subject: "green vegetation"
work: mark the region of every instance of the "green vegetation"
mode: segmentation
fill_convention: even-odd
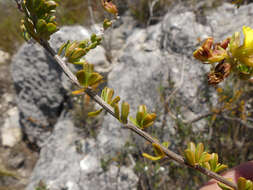
[[[59,53],[71,63],[75,64],[80,63],[83,65],[83,69],[74,74],[70,71],[68,67],[62,67],[69,78],[74,83],[80,88],[72,93],[78,95],[85,93],[89,96],[82,96],[80,110],[73,114],[82,116],[85,124],[86,119],[89,114],[88,109],[84,109],[89,101],[83,98],[92,98],[116,119],[124,125],[124,127],[130,129],[143,139],[138,139],[133,135],[131,143],[127,143],[119,154],[112,158],[101,159],[101,166],[105,172],[112,160],[118,164],[119,168],[123,165],[134,165],[136,173],[139,177],[139,184],[138,189],[170,189],[174,184],[174,188],[189,189],[197,189],[197,185],[207,180],[206,176],[201,176],[197,171],[209,176],[214,172],[218,172],[225,168],[221,163],[225,163],[229,166],[233,166],[253,158],[252,154],[249,150],[253,149],[251,141],[253,136],[251,128],[247,126],[253,122],[249,117],[251,115],[253,102],[252,95],[252,86],[249,81],[241,81],[238,76],[233,73],[230,76],[229,80],[225,80],[223,88],[216,88],[218,100],[216,104],[212,102],[205,102],[210,106],[209,113],[191,121],[186,121],[181,111],[183,106],[180,102],[181,100],[174,97],[170,98],[171,93],[165,93],[166,87],[160,87],[161,93],[161,99],[164,106],[159,114],[162,126],[158,128],[151,127],[155,122],[156,114],[147,112],[145,104],[139,107],[135,118],[130,118],[131,124],[128,123],[128,117],[130,108],[129,104],[123,101],[120,111],[118,104],[120,97],[113,98],[113,90],[105,87],[100,98],[96,93],[96,88],[102,81],[102,76],[93,71],[93,65],[89,64],[81,60],[87,51],[96,47],[100,42],[103,37],[92,34],[90,41],[72,42],[68,42],[62,45],[63,54]],[[253,30],[248,27],[244,27],[245,39],[251,40],[244,40],[244,45],[240,46],[240,40],[236,34],[232,37],[232,41],[229,45],[231,55],[225,51],[228,46],[229,39],[225,39],[224,43],[213,45],[213,41],[210,37],[193,55],[200,60],[204,62],[214,63],[218,62],[217,68],[211,73],[213,82],[209,83],[215,85],[223,81],[228,75],[232,66],[236,65],[235,61],[239,60],[238,64],[244,64],[249,67],[233,67],[233,69],[239,69],[242,73],[251,74],[253,63],[251,59],[244,58],[251,58],[252,54],[250,46],[252,47]],[[23,5],[27,7],[27,12],[25,18],[29,23],[24,25],[25,30],[52,55],[56,54],[49,48],[47,41],[52,33],[56,31],[54,27],[51,32],[51,27],[46,23],[42,31],[38,19],[40,16],[43,22],[55,20],[48,18],[51,13],[47,6],[47,2],[42,0],[39,3],[47,7],[41,11],[34,8],[35,1],[25,1]],[[107,11],[114,14],[116,20],[117,9],[112,6],[112,2],[104,0],[103,5]],[[238,185],[224,179],[218,180],[234,188],[241,190],[250,189],[245,185],[241,188],[236,188]],[[188,166],[196,170],[182,169],[178,169],[178,165],[172,162],[168,158],[175,160],[180,165]],[[194,129],[192,123],[205,119],[201,127]],[[174,142],[159,143],[167,138],[172,139]],[[102,112],[100,110],[95,112],[91,112],[91,116],[97,115]],[[147,4],[150,11],[150,5],[145,1],[140,1],[145,7]],[[148,18],[148,25],[150,18],[149,18],[140,14],[140,18],[144,20]],[[239,187],[241,183],[246,183],[245,179],[239,180]],[[43,184],[38,188],[45,190],[46,186]],[[231,67],[227,66],[232,59],[233,63]],[[222,160],[218,160],[218,154],[219,154]],[[210,152],[219,152],[211,155]],[[216,174],[211,176],[217,179]],[[171,135],[173,134],[173,138],[165,135]],[[151,156],[155,151],[155,157]],[[211,170],[207,172],[204,168]],[[31,17],[34,13],[36,17]],[[185,157],[180,157],[185,153]],[[155,160],[159,162],[150,162]],[[249,182],[251,187],[253,183]],[[174,133],[170,131],[174,129]],[[206,146],[204,150],[204,143]],[[151,148],[152,143],[153,151]]]

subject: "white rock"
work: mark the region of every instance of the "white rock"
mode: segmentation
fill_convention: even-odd
[[[16,144],[21,141],[22,137],[22,134],[21,129],[18,122],[19,122],[19,116],[18,109],[15,107],[11,109],[7,112],[8,116],[4,123],[2,128],[1,131],[2,146],[12,147]]]

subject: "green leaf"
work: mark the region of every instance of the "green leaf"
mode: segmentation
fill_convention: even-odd
[[[110,104],[112,100],[114,94],[114,90],[110,88],[107,88],[105,96],[105,101]]]
[[[204,146],[203,143],[198,143],[195,153],[195,156],[196,162],[199,162],[201,156],[204,150]]]
[[[51,11],[52,10],[57,9],[55,8],[59,5],[54,1],[49,1],[45,2],[45,4],[47,12]]]
[[[140,127],[137,122],[136,119],[130,116],[129,119],[134,125]]]
[[[50,35],[58,31],[59,30],[57,26],[56,25],[52,23],[48,23],[47,25],[47,29],[50,34]]]
[[[170,142],[163,142],[162,145],[167,148],[169,147]]]
[[[156,155],[156,156],[160,156],[164,157],[165,155],[163,151],[160,146],[154,143],[152,143],[153,149]]]
[[[234,189],[224,184],[220,183],[218,183],[218,186],[223,190],[232,190]]]
[[[146,153],[142,153],[142,156],[150,160],[155,161],[159,160],[163,158],[162,156],[152,156]]]
[[[82,48],[86,48],[88,46],[89,42],[89,41],[90,40],[86,39],[84,40],[80,42],[79,41],[79,46],[78,47]]]
[[[68,39],[68,41],[66,43],[62,44],[58,51],[58,55],[61,55],[62,53],[68,45],[70,43]]]
[[[193,142],[189,142],[191,143],[188,143],[188,149],[189,149],[193,152],[197,151],[196,150],[196,147],[194,143]]]
[[[136,120],[138,124],[138,126],[142,127],[143,126],[142,123],[144,115],[144,114],[145,113],[141,112],[138,111],[136,115]]]
[[[121,106],[121,119],[122,123],[126,124],[128,119],[129,112],[130,108],[129,104],[127,102],[123,102]]]
[[[90,86],[100,83],[103,79],[103,77],[98,73],[95,72],[91,73],[91,74],[88,79],[88,86]]]
[[[70,60],[74,60],[79,59],[85,55],[86,54],[85,50],[84,50],[81,48],[76,48],[73,52],[69,58]]]
[[[198,162],[198,163],[202,164],[201,163],[207,162],[211,159],[211,155],[209,153],[205,152],[204,151],[201,155],[201,156]]]
[[[151,113],[153,114],[146,114],[142,122],[142,124],[144,128],[148,127],[152,125],[154,120],[155,120],[156,116],[156,114],[155,114]]]
[[[96,38],[97,37],[96,34],[93,33],[90,38],[91,42],[93,43],[97,41]]]
[[[117,119],[120,119],[120,113],[118,104],[115,104],[114,108],[114,112]]]
[[[113,108],[114,106],[114,105],[120,101],[120,97],[118,96],[116,96],[112,101],[110,104]]]
[[[87,79],[86,72],[83,70],[81,70],[76,73],[76,78],[77,76],[78,81],[80,84],[81,85],[85,87],[89,86],[87,84]]]
[[[216,173],[221,171],[227,168],[228,168],[228,166],[223,164],[218,164],[218,165],[215,170],[214,172],[216,172]]]
[[[74,50],[78,45],[78,44],[75,40],[74,42],[67,44],[67,46],[65,52],[65,56],[68,57],[72,54]]]
[[[98,110],[94,112],[89,112],[88,115],[90,117],[94,117],[100,114],[103,110],[104,109],[99,109],[101,110]]]
[[[193,166],[194,166],[196,162],[195,161],[195,155],[193,151],[189,149],[185,149],[187,150],[184,150],[184,154],[187,162],[188,163]]]

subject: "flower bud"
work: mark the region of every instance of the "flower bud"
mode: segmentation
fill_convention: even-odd
[[[102,0],[102,4],[105,10],[109,13],[116,15],[118,15],[118,11],[116,5],[111,2],[111,0]]]
[[[212,85],[215,85],[219,83],[225,79],[225,78],[229,76],[231,69],[231,65],[228,63],[221,61],[223,62],[221,62],[217,65],[216,66],[213,72],[212,70],[208,75],[208,83]]]

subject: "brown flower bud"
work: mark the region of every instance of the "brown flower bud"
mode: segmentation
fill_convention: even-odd
[[[112,14],[117,15],[118,15],[118,10],[115,4],[113,4],[111,0],[101,0],[103,6],[106,11]]]
[[[223,62],[221,62],[217,65],[216,66],[213,72],[212,70],[208,75],[208,83],[211,85],[215,85],[219,83],[225,79],[225,78],[229,76],[231,69],[231,65],[228,63],[221,61]]]
[[[193,56],[197,59],[204,62],[208,60],[212,55],[212,48],[213,42],[213,38],[209,38],[205,40],[201,47],[199,47],[195,52],[194,50]]]
[[[226,49],[230,40],[229,38],[220,43],[213,44],[213,38],[210,37],[205,40],[201,47],[194,51],[193,56],[204,63],[214,63],[219,62],[223,60],[228,56],[227,53]]]

